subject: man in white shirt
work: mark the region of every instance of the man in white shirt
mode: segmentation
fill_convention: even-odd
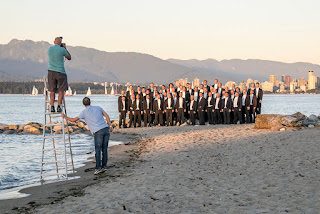
[[[222,101],[220,97],[220,93],[216,93],[216,97],[214,101],[214,114],[213,121],[214,119],[213,123],[214,122],[213,124],[217,124],[221,123],[221,117],[222,105]]]
[[[178,102],[176,104],[175,108],[177,115],[177,119],[176,124],[179,125],[183,124],[185,122],[185,118],[184,115],[186,111],[186,104],[185,100],[182,95],[183,95],[181,91],[179,95]]]
[[[223,112],[224,120],[224,124],[230,124],[230,115],[232,104],[232,102],[227,91],[225,93],[225,97],[222,101],[223,105]]]
[[[164,106],[163,101],[160,96],[160,94],[157,94],[157,96],[153,103],[153,110],[155,114],[155,119],[154,121],[155,125],[162,126],[163,124],[163,116]]]
[[[194,99],[194,95],[191,95],[190,98],[189,108],[189,112],[188,112],[190,116],[190,123],[193,125],[195,125],[196,117],[197,107],[197,103]]]
[[[233,105],[232,109],[233,115],[234,117],[232,122],[235,124],[240,123],[242,118],[241,111],[242,104],[241,101],[242,101],[240,96],[238,92],[235,92],[235,96],[233,100]]]
[[[144,125],[145,127],[149,126],[150,128],[151,124],[151,116],[153,104],[151,97],[150,99],[150,94],[146,93],[146,97],[143,103],[143,108],[144,112],[143,117],[144,115]]]
[[[214,118],[213,120],[214,114],[214,99],[212,95],[212,94],[211,90],[208,94],[206,109],[207,115],[208,120],[209,124],[214,124]]]
[[[126,114],[128,110],[128,106],[127,104],[126,97],[124,96],[120,96],[121,100],[118,103],[119,119],[119,127],[120,129],[123,124],[123,128],[126,128]]]
[[[168,96],[165,102],[164,103],[164,109],[166,116],[166,126],[173,126],[173,119],[172,115],[174,110],[174,102],[170,93],[168,93]]]
[[[138,94],[137,93],[136,98],[134,105],[134,126],[135,128],[138,123],[138,127],[141,127],[141,116],[143,113],[143,106],[140,99],[140,95]]]

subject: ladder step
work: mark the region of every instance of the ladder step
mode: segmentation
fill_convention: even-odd
[[[54,112],[46,112],[45,115],[50,115],[52,117],[62,117],[62,113]]]

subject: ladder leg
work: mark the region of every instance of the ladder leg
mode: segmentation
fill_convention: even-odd
[[[73,155],[71,145],[71,139],[70,132],[69,128],[68,123],[69,122],[65,121],[66,123],[68,134],[68,141],[70,156],[72,168],[73,173],[75,172],[73,159]],[[67,115],[65,100],[65,97],[63,100],[63,103],[65,115]]]

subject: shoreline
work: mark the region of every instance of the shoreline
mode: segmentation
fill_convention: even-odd
[[[254,124],[239,125],[160,127],[117,130],[114,135],[134,138],[137,143],[117,146],[116,150],[110,152],[110,167],[104,175],[95,180],[92,172],[86,173],[87,177],[69,182],[64,185],[48,186],[44,192],[37,188],[41,198],[34,197],[31,201],[25,201],[23,206],[16,205],[16,210],[9,209],[10,213],[114,213],[132,212],[137,213],[208,213],[212,212],[221,213],[267,213],[306,212],[313,213],[320,208],[320,204],[317,200],[320,195],[320,170],[319,148],[320,138],[319,128],[312,128],[290,129],[281,132],[264,129],[254,129]],[[2,204],[0,200],[0,212],[5,214]],[[18,202],[14,200],[10,203]]]
[[[79,196],[83,194],[83,189],[101,182],[105,181],[109,182],[114,180],[118,177],[127,174],[130,170],[132,164],[139,154],[139,148],[140,136],[133,134],[127,134],[111,133],[110,140],[123,142],[122,144],[111,146],[109,150],[108,174],[102,174],[98,176],[93,175],[95,165],[93,156],[86,161],[82,167],[76,169],[76,173],[72,174],[71,180],[50,182],[40,185],[29,185],[26,187],[16,188],[20,189],[17,194],[28,194],[28,196],[24,197],[15,198],[0,200],[0,213],[30,213],[35,207],[47,204],[53,204],[58,202],[69,196]],[[7,189],[9,193],[11,189]]]

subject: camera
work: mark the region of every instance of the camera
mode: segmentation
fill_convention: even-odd
[[[60,46],[64,48],[66,48],[66,44],[65,43],[61,43],[61,45]],[[61,41],[63,38],[61,35],[60,37]]]

